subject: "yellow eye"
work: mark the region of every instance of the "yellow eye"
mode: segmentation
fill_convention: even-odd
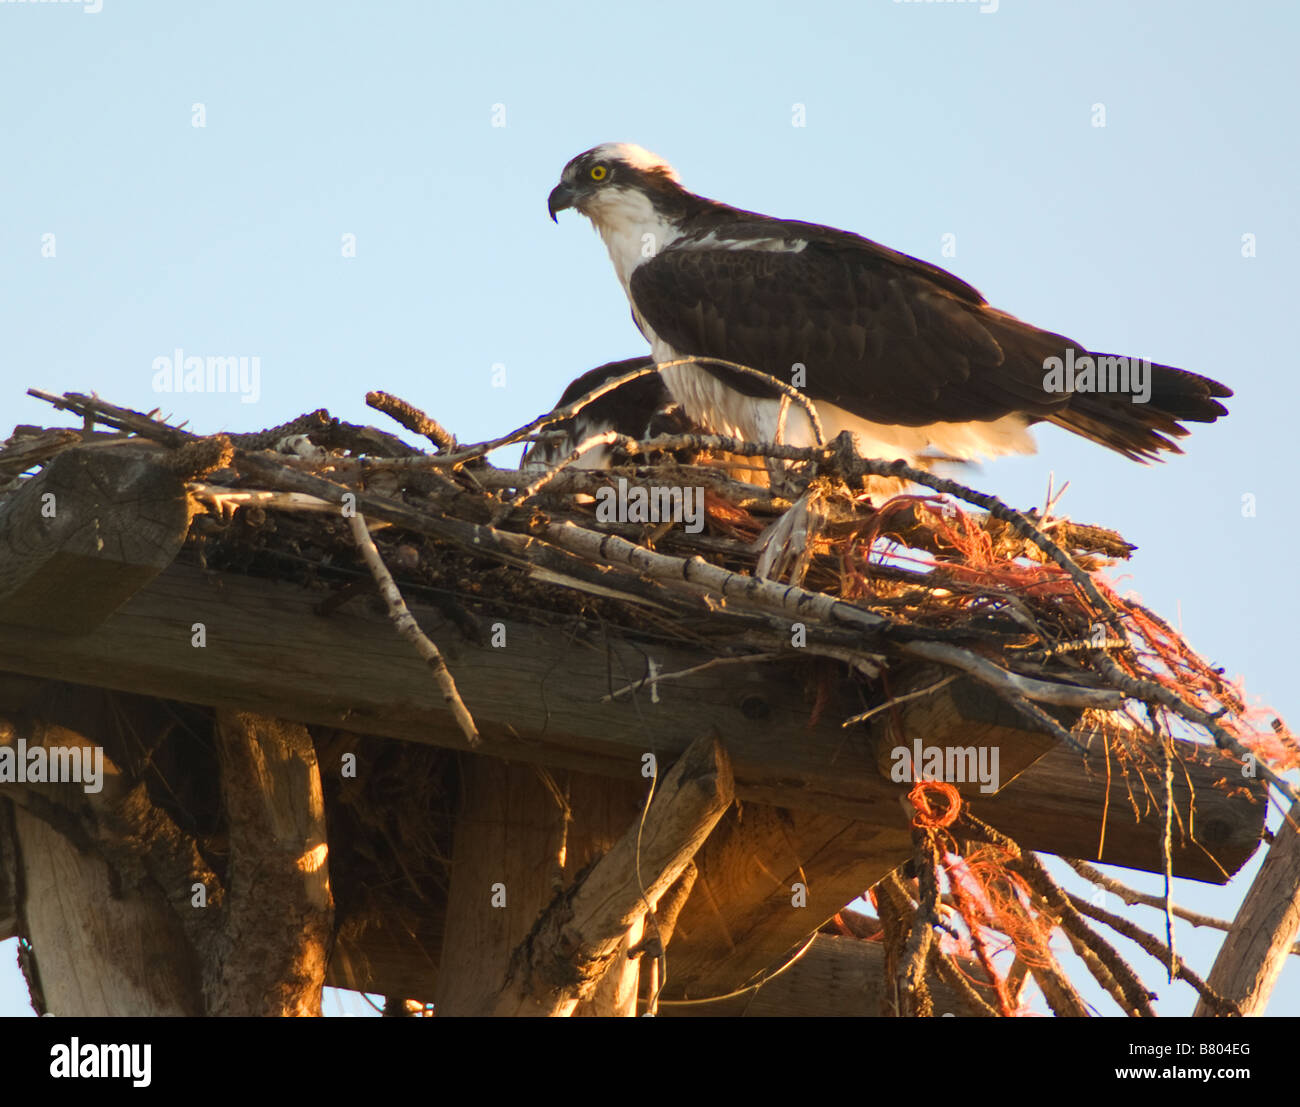
[[[607,168],[603,165],[597,164],[590,169],[590,178],[595,181],[602,181],[608,174]]]

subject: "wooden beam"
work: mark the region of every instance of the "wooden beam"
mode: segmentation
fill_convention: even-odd
[[[0,504],[0,622],[82,634],[97,626],[135,592],[171,563],[187,535],[191,514],[182,474],[159,465],[150,446],[131,446],[71,449],[58,455],[38,474]]]
[[[668,949],[667,997],[685,998],[724,994],[742,986],[762,971],[776,966],[787,952],[824,924],[829,918],[912,855],[911,837],[900,809],[897,828],[885,828],[804,811],[783,810],[757,804],[744,804],[728,813],[696,860],[700,873]]]
[[[182,850],[173,849],[169,820],[151,807],[142,786],[135,788],[104,753],[98,737],[36,719],[18,728],[10,719],[0,716],[0,750],[12,754],[21,740],[29,752],[39,748],[73,754],[63,764],[100,764],[94,779],[76,783],[25,782],[5,788],[13,803],[13,855],[19,860],[21,903],[16,906],[32,945],[45,1008],[55,1014],[86,1017],[202,1014],[201,957],[187,921],[203,926],[203,912],[177,913],[177,900],[187,904],[190,892]]]
[[[414,978],[401,994],[433,998],[441,1015],[484,1014],[491,1010],[488,982],[504,983],[512,952],[525,941],[546,906],[595,859],[603,855],[640,810],[648,783],[638,785],[567,772],[547,773],[535,765],[503,762],[488,756],[466,755],[462,758],[463,799],[457,822],[440,970],[434,988],[421,993]]]
[[[661,1003],[659,1015],[669,1017],[879,1017],[883,1008],[885,956],[881,943],[818,933],[809,949],[793,964],[755,990],[718,1002],[702,1003],[667,999]],[[929,985],[937,1016],[978,1017],[984,1014],[969,1005],[957,991],[941,981],[931,980]],[[977,978],[983,974],[978,966],[966,966]]]
[[[733,780],[727,755],[714,738],[705,737],[692,743],[668,772],[660,774],[653,799],[644,817],[635,819],[606,855],[552,901],[512,954],[503,986],[495,990],[489,977],[483,1009],[497,1016],[570,1015],[611,969],[617,970],[619,953],[626,953],[626,943],[640,941],[645,916],[683,873],[733,799]],[[636,992],[634,976],[628,1012],[633,1013]]]
[[[1119,765],[1115,753],[1111,752],[1109,794],[1107,788],[1108,764],[1101,735],[1091,733],[1078,736],[1093,754],[1087,762],[1067,750],[1056,748],[1024,771],[996,795],[970,799],[973,813],[1015,839],[1023,848],[1154,872],[1162,872],[1163,850],[1158,826],[1163,822],[1162,787],[1156,768]],[[1173,797],[1175,812],[1171,854],[1174,874],[1217,884],[1226,883],[1259,846],[1267,812],[1266,788],[1261,780],[1239,781],[1232,789],[1216,786],[1225,778],[1224,762],[1213,748],[1203,743],[1176,740]],[[1074,843],[1084,853],[1073,854],[1069,843]]]
[[[412,613],[441,649],[492,756],[636,781],[645,752],[670,758],[685,749],[687,733],[717,732],[731,756],[741,799],[860,820],[882,830],[900,827],[899,794],[906,788],[881,779],[864,731],[840,728],[840,721],[861,710],[847,682],[837,682],[816,724],[796,664],[730,665],[659,684],[657,697],[645,692],[604,701],[606,694],[649,673],[692,669],[712,655],[580,627],[560,628],[498,620],[505,646],[475,646],[440,612],[412,602]],[[210,572],[178,561],[138,592],[92,635],[70,636],[39,627],[0,627],[0,669],[463,749],[465,743],[425,668],[383,615],[357,600],[326,619],[314,613],[321,594],[290,584]],[[1106,792],[1103,762],[1089,770],[1075,753],[1056,747],[997,796],[979,800],[978,811],[1028,848],[1093,859]],[[1221,772],[1207,763],[1189,769],[1198,800],[1197,826],[1214,858],[1195,844],[1174,849],[1174,874],[1223,883],[1258,844],[1264,806],[1212,787]],[[1117,774],[1111,785],[1105,862],[1159,871],[1162,818],[1153,810],[1134,820],[1125,783]],[[1179,773],[1175,792],[1184,807],[1189,792]]]
[[[902,817],[893,829],[806,812],[748,804],[725,819],[697,859],[701,875],[670,949],[667,995],[676,998],[728,993],[764,970],[778,966],[788,950],[838,910],[912,856],[912,845]],[[1013,780],[1001,796],[983,796],[977,783],[962,789],[971,807],[1004,828],[1038,809],[1046,822],[1056,817],[1057,797],[1093,795],[1099,780],[1053,752],[1050,739],[1016,730],[1010,707],[978,694],[978,687],[960,680],[922,700],[907,701],[903,709],[926,703],[925,710],[903,715],[903,734],[924,734],[926,746],[952,743],[997,749],[1005,759],[998,788]],[[1209,864],[1223,839],[1223,827],[1208,819],[1205,803],[1199,803],[1195,825],[1198,843],[1182,842],[1177,849],[1184,858],[1198,852]],[[1118,768],[1106,817],[1108,836],[1131,829],[1135,818],[1122,773]],[[1071,829],[1095,856],[1101,843],[1101,812],[1093,812]],[[893,690],[898,696],[915,687],[933,687],[934,672]],[[1186,817],[1189,797],[1185,787],[1176,794],[1177,809]],[[1158,842],[1149,843],[1149,865],[1156,869],[1160,859]],[[1204,749],[1183,744],[1183,755],[1205,754]],[[878,751],[888,739],[877,734]],[[1131,781],[1135,793],[1142,797],[1141,786]],[[1042,766],[1031,762],[1045,755]]]
[[[1246,1016],[1262,1015],[1300,927],[1300,832],[1296,831],[1300,814],[1300,804],[1294,804],[1280,824],[1263,863],[1220,950],[1206,984],[1221,996],[1236,1002]],[[1200,1018],[1215,1014],[1203,997],[1193,1013]]]
[[[163,896],[150,888],[136,888],[109,895],[116,882],[108,863],[92,853],[84,853],[61,832],[24,806],[15,805],[15,822],[24,886],[24,915],[46,1010],[56,1016],[98,1017],[202,1015],[198,962],[179,921]]]
[[[954,785],[965,796],[976,798],[996,793],[1057,746],[1056,740],[1045,732],[1026,729],[1023,717],[1004,699],[990,695],[987,688],[966,677],[955,678],[937,667],[918,666],[891,683],[890,694],[899,704],[872,717],[871,741],[878,769],[885,778],[909,781],[930,767],[928,754],[933,751],[942,758],[942,780]],[[1078,710],[1050,708],[1067,728],[1078,719]]]

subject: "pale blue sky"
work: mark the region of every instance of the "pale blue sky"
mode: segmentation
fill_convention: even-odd
[[[1300,606],[1279,565],[1299,541],[1288,473],[1300,396],[1292,363],[1299,236],[1296,53],[1300,18],[1288,3],[1001,1],[995,13],[962,3],[549,4],[104,2],[95,15],[74,4],[0,4],[0,341],[3,423],[56,421],[24,388],[94,390],[122,405],[163,409],[200,431],[261,429],[319,405],[344,418],[370,421],[363,393],[378,387],[409,397],[466,440],[502,432],[545,410],[579,371],[644,350],[600,242],[573,213],[551,225],[545,199],[568,157],[603,140],[635,141],[672,160],[688,187],[745,208],[844,227],[954,270],[1000,307],[1093,347],[1201,370],[1236,389],[1228,420],[1195,431],[1186,457],[1144,468],[1052,428],[1039,431],[1039,455],[990,464],[975,482],[1022,507],[1041,502],[1049,472],[1071,484],[1062,506],[1077,519],[1115,526],[1141,548],[1122,580],[1263,701],[1300,720],[1292,632]],[[260,357],[260,398],[153,392],[153,360],[173,352]],[[9,943],[0,948],[0,1011],[25,1010]],[[1231,915],[1237,896],[1179,884],[1189,906]],[[1270,1010],[1300,1014],[1300,972],[1290,967]],[[1180,945],[1203,972],[1216,942],[1189,931]],[[1242,235],[1256,235],[1257,257],[1242,257]],[[356,258],[340,256],[345,234],[356,235]],[[1181,986],[1166,1012],[1190,1009]],[[956,235],[956,257],[941,254],[944,234]],[[1106,127],[1093,127],[1094,104],[1105,105]]]

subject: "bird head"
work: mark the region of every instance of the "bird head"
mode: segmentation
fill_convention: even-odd
[[[606,143],[580,154],[569,161],[562,172],[559,184],[551,192],[548,199],[548,210],[554,222],[559,211],[574,208],[595,222],[600,222],[603,213],[625,202],[630,193],[640,193],[651,198],[681,191],[676,172],[666,161],[635,144]]]

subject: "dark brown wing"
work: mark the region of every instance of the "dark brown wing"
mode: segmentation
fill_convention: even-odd
[[[992,315],[973,289],[965,296],[887,254],[858,246],[806,240],[800,251],[674,245],[633,271],[630,290],[637,310],[658,335],[678,352],[718,357],[757,368],[789,383],[795,363],[805,366],[806,391],[815,400],[828,401],[873,422],[917,426],[946,421],[990,420],[1017,410],[1043,416],[1063,406],[1069,397],[1044,392],[1042,360],[1071,343],[1062,337],[1008,325]]]
[[[805,365],[806,393],[874,422],[911,426],[993,419],[1014,412],[1058,423],[1132,456],[1175,447],[1159,433],[1186,434],[1175,419],[1212,420],[1225,410],[1208,398],[1232,393],[1209,379],[1157,366],[1152,401],[1140,412],[1129,397],[1093,396],[1076,414],[1069,394],[1044,389],[1046,359],[1087,350],[1067,337],[1035,328],[989,306],[975,289],[943,270],[846,232],[788,221],[757,219],[713,228],[709,245],[695,245],[705,230],[680,240],[634,270],[629,290],[638,311],[659,337],[680,353],[718,357],[760,369],[789,383],[794,364]],[[1158,407],[1162,380],[1177,397],[1172,412]],[[807,243],[800,251],[771,248],[777,241]],[[754,245],[722,248],[737,240]]]

